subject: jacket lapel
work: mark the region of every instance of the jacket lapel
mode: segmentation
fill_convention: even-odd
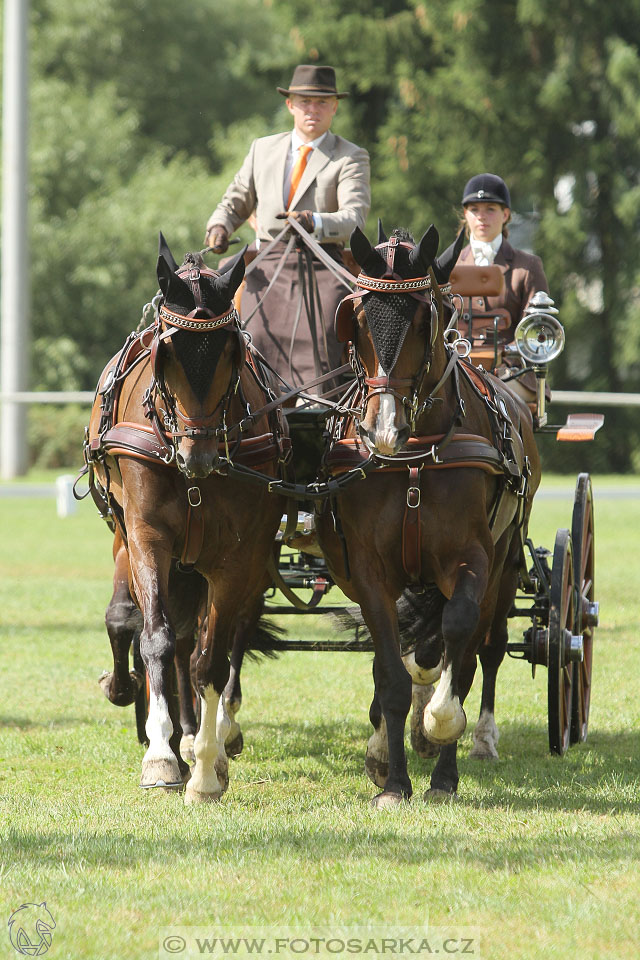
[[[506,239],[504,239],[496,255],[494,262],[495,265],[499,266],[503,274],[506,274],[512,267],[512,263],[514,255],[513,249]]]
[[[332,157],[335,143],[335,136],[329,131],[320,145],[312,150],[298,187],[292,199],[290,209],[295,209],[297,202],[304,194],[315,180],[319,172],[328,164]]]

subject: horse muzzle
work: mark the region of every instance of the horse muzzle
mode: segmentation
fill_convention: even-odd
[[[219,458],[216,441],[215,446],[210,444],[196,443],[192,440],[182,440],[177,447],[176,456],[176,464],[181,472],[190,479],[202,479],[208,477],[218,465]]]

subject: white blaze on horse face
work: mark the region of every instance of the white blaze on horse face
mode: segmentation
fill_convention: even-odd
[[[200,726],[194,742],[194,751],[196,760],[191,777],[187,785],[185,799],[189,802],[218,799],[223,791],[216,770],[216,763],[219,751],[216,728],[218,707],[220,696],[215,690],[212,684],[205,688],[201,698],[201,715]]]
[[[384,455],[394,455],[398,445],[398,431],[395,424],[396,406],[396,401],[394,396],[388,393],[380,393],[379,398],[379,408],[376,420],[374,444],[376,451]],[[377,377],[383,377],[387,375],[380,364],[378,364]]]

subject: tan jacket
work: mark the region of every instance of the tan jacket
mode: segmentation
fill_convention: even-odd
[[[499,297],[474,298],[474,310],[494,309],[503,307],[508,310],[512,318],[512,324],[509,339],[513,339],[515,328],[522,317],[524,311],[534,293],[539,290],[550,292],[541,260],[538,256],[513,248],[505,238],[498,251],[494,263],[500,267],[505,277],[505,288]],[[473,264],[474,260],[470,245],[463,248],[458,262]]]
[[[291,210],[309,210],[321,214],[323,229],[322,242],[346,244],[355,226],[363,228],[370,207],[369,158],[367,151],[329,131],[320,145],[313,150],[291,205]],[[209,219],[207,229],[215,224],[222,224],[231,235],[255,211],[258,237],[265,241],[273,238],[283,229],[284,221],[275,219],[284,209],[283,194],[286,162],[291,143],[291,133],[287,132],[254,140],[242,166]]]

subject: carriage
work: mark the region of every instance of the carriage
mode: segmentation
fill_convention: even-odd
[[[403,438],[407,443],[402,466],[410,472],[402,531],[403,567],[408,572],[421,548],[412,543],[420,507],[420,470],[442,476],[441,470],[468,465],[493,475],[510,474],[492,504],[492,523],[504,531],[517,555],[517,588],[508,605],[506,616],[531,620],[520,642],[507,641],[506,653],[530,663],[534,675],[538,665],[547,666],[549,745],[551,752],[562,755],[571,744],[586,740],[589,716],[594,631],[598,621],[598,604],[595,598],[595,551],[592,490],[588,474],[578,476],[570,528],[558,530],[552,551],[534,545],[526,533],[526,513],[532,498],[528,487],[533,470],[517,444],[512,422],[516,419],[511,402],[495,391],[483,397],[483,412],[496,410],[493,439],[501,456],[476,434],[456,435],[456,427],[465,407],[458,393],[458,411],[449,429],[430,437],[431,449],[420,445],[407,428]],[[214,458],[215,472],[229,485],[230,478],[249,483],[272,499],[289,502],[276,538],[279,550],[271,551],[267,563],[271,583],[265,591],[267,614],[303,613],[344,616],[344,604],[334,605],[327,598],[339,581],[349,580],[349,568],[341,530],[330,550],[317,546],[316,521],[326,528],[321,539],[327,539],[327,523],[318,504],[333,504],[378,470],[390,481],[397,449],[386,455],[363,447],[358,438],[344,436],[344,423],[360,404],[351,383],[337,404],[307,390],[289,391],[289,395],[304,395],[296,407],[285,407],[271,386],[256,411],[248,403],[232,443],[225,423],[221,436],[200,419],[180,415],[180,425],[168,415],[169,395],[163,394],[164,424],[155,418],[148,389],[143,400],[150,426],[136,428],[147,437],[144,456],[168,463],[181,455],[177,437],[192,442],[212,436],[219,450]],[[417,404],[425,373],[413,384],[411,397],[398,393],[401,384],[408,390],[409,379],[393,381],[387,368],[384,376],[361,376],[370,391],[362,411],[374,395],[381,406],[385,391],[400,400],[413,427],[435,402],[433,397],[453,373],[457,385],[458,367],[463,367],[465,390],[481,394],[484,377],[472,372],[480,366],[496,370],[504,358],[515,381],[528,374],[534,378],[533,426],[539,433],[555,432],[559,440],[591,440],[603,418],[572,415],[562,428],[547,424],[545,384],[547,364],[562,350],[563,334],[550,299],[537,299],[518,329],[516,340],[520,362],[505,356],[500,315],[474,316],[472,301],[477,292],[487,294],[497,279],[490,268],[470,268],[451,274],[458,252],[450,247],[448,264],[435,258],[438,240],[426,234],[408,258],[415,268],[410,276],[384,272],[390,265],[372,268],[381,247],[398,249],[409,244],[385,239],[374,250],[359,241],[359,293],[408,291],[417,301],[426,302],[424,291],[428,293],[432,320],[441,309],[445,293],[453,309],[442,338],[446,369],[423,404]],[[255,455],[257,437],[244,460],[241,449],[243,433],[259,418],[270,417],[277,463],[294,462],[297,477],[264,469],[265,456]],[[351,635],[320,642],[287,638],[277,644],[283,650],[373,651],[376,647],[369,630],[354,617]],[[105,451],[105,436],[110,437],[110,452],[138,457],[130,434],[114,436],[113,419],[104,418],[104,401],[100,420],[86,444],[88,469],[92,475]],[[173,331],[185,320],[160,305],[152,334],[139,336],[137,352],[125,362],[136,364],[149,352],[153,363],[162,309]],[[181,564],[190,562],[191,514],[197,516],[199,505],[188,492],[189,508]],[[142,728],[149,702],[149,688],[142,684],[136,699],[139,737],[147,739]],[[104,516],[112,517],[113,511],[104,477],[100,477],[97,500]],[[290,227],[322,259],[322,249],[292,220]],[[340,455],[327,473],[327,437],[334,438],[329,447]],[[432,737],[446,746],[458,737],[436,731]],[[206,315],[198,316],[201,300],[188,315],[192,328]],[[109,374],[99,387],[101,395],[110,398]],[[347,310],[344,340],[348,342],[353,318]],[[211,323],[228,323],[229,311],[215,315]],[[134,643],[134,667],[142,668],[139,649]],[[424,352],[430,349],[428,371],[436,340],[434,333]],[[350,366],[356,373],[357,353],[351,347]],[[377,717],[379,732],[382,709],[372,707],[372,717]],[[200,271],[191,265],[190,277],[200,280]],[[413,662],[413,680],[424,670]],[[242,355],[231,364],[234,370],[244,362]],[[123,374],[117,368],[110,381],[118,380]],[[227,774],[223,768],[216,770],[221,782]],[[389,773],[385,773],[375,780],[383,785]],[[378,275],[394,277],[385,285]],[[505,512],[503,499],[515,505]],[[411,585],[420,593],[418,576]],[[171,263],[172,273],[178,273],[177,264]],[[238,391],[239,378],[235,380],[234,396]],[[333,549],[332,562],[324,558]],[[394,735],[389,729],[389,750]],[[400,342],[394,362],[404,346]],[[495,424],[503,433],[496,438]],[[166,439],[170,432],[175,446]],[[445,692],[450,681],[440,685]]]

